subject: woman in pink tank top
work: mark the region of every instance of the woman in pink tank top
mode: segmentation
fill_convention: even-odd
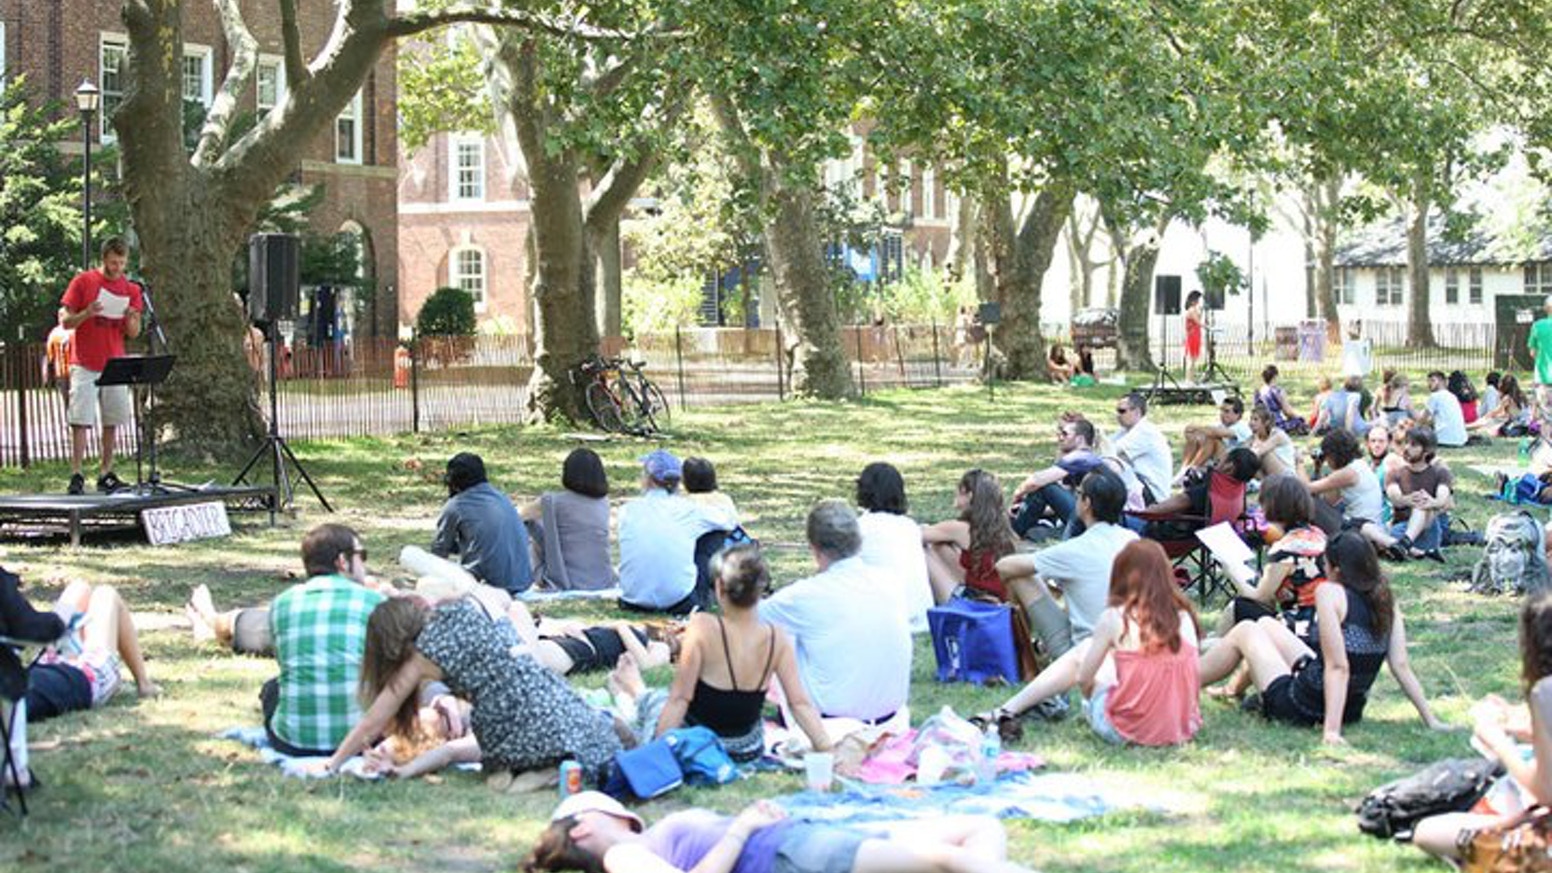
[[[1039,702],[1079,686],[1084,696],[1084,710],[1091,726],[1106,741],[1154,746],[1173,745],[1189,741],[1200,726],[1198,663],[1199,626],[1193,608],[1175,583],[1167,556],[1156,542],[1141,539],[1125,546],[1112,564],[1108,607],[1097,622],[1092,635],[1044,669],[1032,682],[984,719],[999,722],[1015,718]]]

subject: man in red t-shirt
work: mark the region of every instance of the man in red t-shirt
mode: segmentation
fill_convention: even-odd
[[[102,268],[79,273],[71,282],[60,303],[65,313],[60,325],[75,332],[69,347],[70,395],[67,417],[72,435],[72,474],[67,492],[76,496],[85,490],[82,469],[89,431],[98,424],[100,407],[102,450],[97,489],[105,494],[126,486],[112,471],[116,428],[129,422],[132,412],[130,392],[127,386],[98,387],[96,383],[108,359],[124,355],[124,339],[140,335],[143,301],[140,287],[126,278],[128,247],[122,238],[112,237],[102,245]]]

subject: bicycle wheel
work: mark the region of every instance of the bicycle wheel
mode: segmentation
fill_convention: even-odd
[[[670,424],[670,408],[663,392],[652,382],[643,376],[641,380],[640,389],[642,396],[645,416],[652,425],[654,430],[662,430]]]
[[[645,410],[640,394],[627,376],[623,372],[616,377],[613,386],[618,402],[623,431],[640,435],[650,433],[651,427],[650,419],[644,414]]]
[[[614,433],[622,433],[626,430],[619,402],[603,384],[595,381],[588,384],[585,393],[585,402],[594,421],[604,431]]]

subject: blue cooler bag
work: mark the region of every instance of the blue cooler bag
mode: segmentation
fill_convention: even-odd
[[[1012,684],[1020,683],[1020,665],[1013,627],[1012,606],[987,603],[956,597],[928,611],[928,621],[937,662],[937,679],[941,682],[963,681],[984,684],[999,680]]]

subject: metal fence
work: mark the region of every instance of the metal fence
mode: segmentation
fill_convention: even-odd
[[[483,336],[464,339],[425,339],[406,349],[391,340],[360,340],[328,350],[306,349],[283,353],[276,395],[281,434],[296,441],[522,422],[528,403],[527,383],[535,365],[527,336]],[[697,329],[637,337],[628,349],[618,338],[604,342],[605,354],[628,353],[640,360],[674,407],[783,400],[792,395],[794,381],[780,329]],[[980,349],[956,343],[952,326],[927,324],[843,327],[841,340],[859,390],[935,387],[972,381],[979,375]],[[10,344],[0,350],[0,467],[68,459],[70,448],[63,393],[46,379],[44,344]],[[1435,324],[1438,348],[1408,348],[1403,323],[1369,322],[1364,331],[1373,342],[1374,370],[1395,367],[1417,376],[1431,369],[1463,369],[1477,378],[1508,352],[1497,336],[1493,325]],[[1295,328],[1281,328],[1269,339],[1220,331],[1215,344],[1219,363],[1247,387],[1257,383],[1260,369],[1271,360],[1289,379],[1339,372],[1341,349],[1311,335],[1300,341]],[[1178,371],[1181,361],[1179,329],[1163,326],[1151,337],[1156,359]],[[115,443],[125,456],[135,452],[134,433],[123,427]],[[1114,368],[1114,354],[1106,349],[1095,356],[1102,376]],[[96,456],[98,436],[92,433],[88,452]]]

